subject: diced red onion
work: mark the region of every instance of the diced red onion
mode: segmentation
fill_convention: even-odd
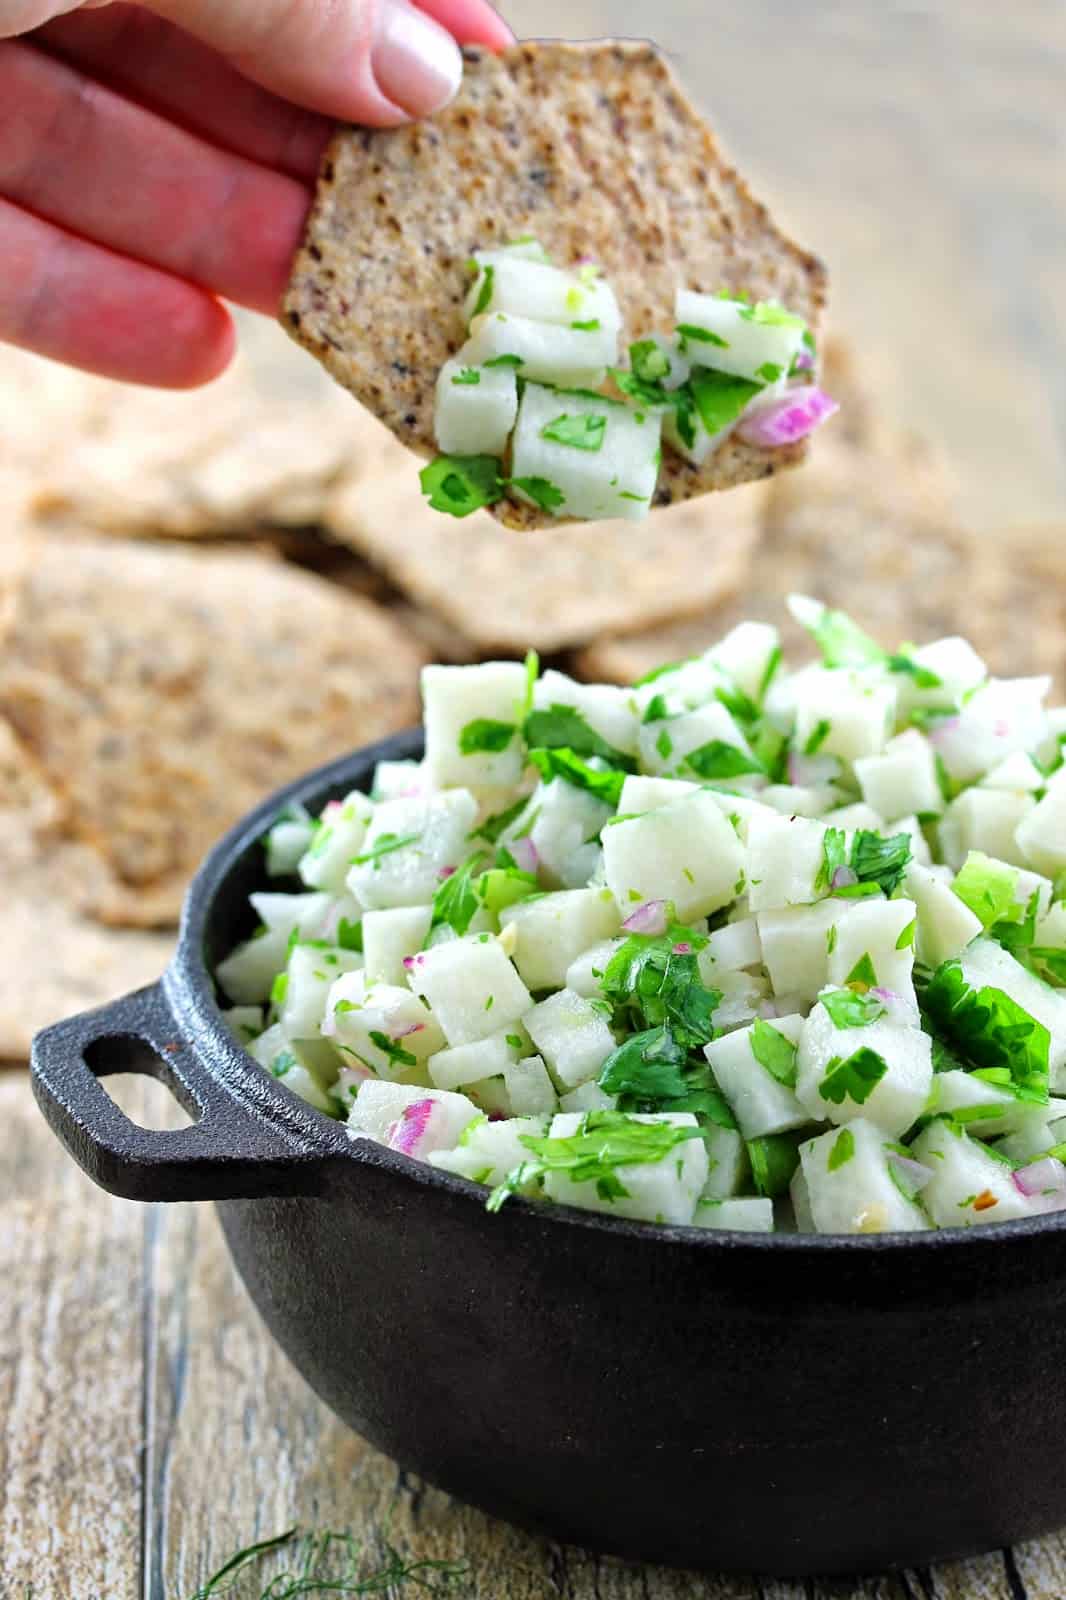
[[[651,900],[640,904],[622,924],[623,931],[635,934],[660,936],[667,931],[667,902],[663,900]]]
[[[812,371],[815,365],[814,358],[810,350],[806,346],[802,346],[794,359],[794,366],[797,371],[804,372]]]
[[[508,848],[519,869],[531,874],[536,874],[539,863],[539,854],[531,837],[527,836],[513,842]]]
[[[406,1037],[424,1030],[425,1024],[421,1022],[413,1022],[397,1030],[390,1033],[389,1037],[394,1041],[398,1041]]]
[[[774,448],[789,445],[806,437],[839,410],[839,406],[819,388],[809,385],[788,392],[783,396],[752,408],[741,421],[737,433],[747,443],[762,448]]]
[[[445,880],[452,876],[456,871],[455,866],[445,866],[439,870],[437,875],[439,880]]]
[[[423,963],[424,959],[424,954],[420,954],[404,957],[402,964],[404,968],[407,972],[417,971]]]
[[[336,816],[342,809],[342,803],[339,801],[330,801],[323,809],[321,816],[321,820],[330,820]]]
[[[995,738],[1004,739],[1010,737],[1010,727],[1008,722],[1003,719],[999,719],[993,725],[992,732]]]
[[[682,941],[674,944],[672,953],[678,955],[688,955],[692,953],[692,947],[690,943]]]
[[[935,746],[942,742],[944,736],[957,730],[960,724],[960,718],[955,716],[936,723],[930,727],[927,736],[930,742]]]
[[[1031,1198],[1046,1195],[1049,1191],[1053,1194],[1062,1194],[1066,1189],[1066,1167],[1060,1162],[1051,1157],[1045,1157],[1015,1171],[1012,1175],[1015,1186],[1024,1197]]]
[[[934,1175],[933,1171],[916,1160],[898,1155],[895,1151],[889,1151],[888,1158],[895,1166],[897,1171],[917,1190],[924,1188],[931,1180]]]
[[[414,1155],[420,1142],[424,1136],[436,1102],[427,1098],[413,1103],[404,1108],[400,1118],[389,1128],[386,1141],[390,1148],[408,1155]]]
[[[419,798],[423,798],[423,788],[419,785],[414,785],[399,791],[396,797],[400,799]]]
[[[831,886],[833,890],[856,885],[859,881],[858,876],[852,868],[843,865],[836,868],[831,878]]]

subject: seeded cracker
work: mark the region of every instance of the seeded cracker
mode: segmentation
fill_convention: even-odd
[[[451,106],[432,122],[390,131],[341,130],[324,158],[316,201],[282,309],[288,330],[408,446],[425,457],[434,454],[433,394],[440,368],[464,343],[463,300],[471,282],[466,263],[474,250],[532,233],[560,265],[591,258],[601,264],[622,306],[629,341],[672,327],[675,292],[682,285],[709,293],[724,288],[783,303],[817,330],[827,279],[821,263],[783,236],[721,156],[713,136],[656,50],[644,43],[574,44],[525,43],[499,57],[468,48],[463,88]],[[803,459],[804,444],[766,452],[733,439],[700,470],[665,451],[657,504],[666,505],[768,476]],[[495,512],[515,527],[547,526],[553,520],[541,510],[504,501]]]

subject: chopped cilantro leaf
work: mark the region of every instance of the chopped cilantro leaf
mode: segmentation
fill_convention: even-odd
[[[353,858],[353,865],[361,865],[372,862],[376,864],[384,857],[417,842],[421,837],[420,833],[400,835],[390,832],[383,832],[369,849]]]
[[[1048,1029],[1003,991],[990,985],[976,990],[966,981],[960,960],[943,963],[922,988],[922,1007],[933,1024],[960,1053],[983,1068],[1008,1067],[1014,1084],[1046,1093],[1049,1069],[1050,1037]]]
[[[635,375],[643,383],[653,384],[658,383],[670,374],[670,360],[666,353],[656,341],[650,339],[636,342],[630,346],[630,364]]]
[[[336,938],[340,948],[362,953],[364,944],[364,933],[362,920],[352,920],[342,917],[339,922]]]
[[[886,666],[891,673],[906,675],[912,678],[918,689],[934,689],[942,687],[943,680],[935,673],[914,661],[910,655],[904,652],[900,652],[888,656]]]
[[[678,324],[676,332],[680,339],[682,351],[689,342],[709,344],[718,348],[729,349],[729,343],[724,337],[712,331],[696,325],[688,324]]]
[[[605,414],[580,413],[574,414],[563,413],[541,429],[541,437],[550,442],[589,453],[595,453],[601,450],[604,442],[608,419]]]
[[[480,290],[473,310],[472,317],[476,317],[486,312],[491,304],[494,293],[495,267],[489,263],[482,267],[483,276]]]
[[[828,1172],[835,1172],[845,1165],[855,1156],[855,1142],[853,1133],[849,1128],[843,1127],[838,1135],[829,1153],[827,1164]]]
[[[459,750],[462,755],[469,755],[477,753],[499,753],[505,750],[517,732],[515,725],[489,719],[476,719],[464,725],[459,736]]]
[[[480,826],[471,837],[485,839],[492,843],[496,842],[500,837],[518,818],[525,809],[528,803],[527,799],[522,798],[504,811],[489,817]]]
[[[790,1132],[769,1135],[746,1142],[755,1188],[760,1195],[774,1199],[786,1193],[800,1162],[798,1145],[803,1136]]]
[[[565,1172],[574,1183],[593,1182],[602,1198],[618,1198],[626,1193],[616,1176],[617,1169],[633,1165],[655,1164],[668,1158],[678,1145],[701,1136],[700,1128],[661,1123],[643,1123],[617,1111],[594,1111],[586,1113],[573,1136],[555,1138],[520,1135],[520,1142],[531,1152],[532,1160],[521,1163],[491,1194],[486,1207],[496,1212],[510,1195],[549,1172]]]
[[[657,737],[655,747],[657,753],[663,761],[669,761],[673,752],[673,743],[666,729],[664,727]]]
[[[501,463],[497,458],[485,455],[465,457],[441,455],[429,464],[420,474],[422,490],[432,509],[463,519],[477,510],[495,503],[502,497],[504,485],[501,476]]]
[[[549,749],[565,747],[583,757],[598,757],[614,766],[631,771],[636,767],[633,758],[617,750],[593,729],[582,713],[572,706],[555,703],[547,708],[532,711],[525,720],[524,737],[530,746]]]
[[[824,1100],[839,1105],[849,1098],[856,1104],[863,1104],[887,1072],[887,1064],[882,1056],[867,1047],[863,1047],[846,1058],[835,1057],[828,1064],[825,1077],[819,1086],[819,1094]]]
[[[861,994],[877,986],[877,976],[869,953],[864,953],[845,979],[845,987]]]
[[[901,951],[914,947],[917,931],[917,918],[915,918],[902,930],[897,939],[895,946],[896,951]]]
[[[614,952],[606,967],[601,986],[604,996],[620,1009],[627,1009],[645,1029],[669,1026],[678,1044],[685,1049],[699,1049],[714,1037],[713,1014],[722,997],[719,991],[706,988],[700,977],[695,953],[706,945],[706,937],[695,935],[691,930],[671,927],[664,936],[633,935]],[[678,945],[687,947],[679,952]]]
[[[980,852],[971,851],[952,884],[953,892],[979,919],[986,930],[994,924],[1005,920],[1011,922],[1020,921],[1021,909],[1016,900],[1018,877],[1017,870]]]
[[[484,859],[484,853],[479,851],[470,856],[460,867],[440,884],[435,893],[433,901],[432,926],[447,924],[461,937],[466,934],[474,917],[480,908],[481,901],[474,885],[474,878],[481,863]]]
[[[574,331],[589,332],[599,331],[601,328],[601,323],[599,319],[592,319],[584,321],[575,321],[571,323],[571,327]]]
[[[691,390],[697,410],[707,434],[716,435],[734,423],[760,388],[759,384],[737,377],[703,368],[695,372],[691,380]]]
[[[518,369],[525,365],[525,359],[517,354],[505,353],[492,358],[484,363],[485,367],[490,369],[505,368]]]
[[[821,1004],[829,1016],[835,1028],[848,1029],[868,1026],[886,1015],[886,1006],[871,993],[859,993],[847,988],[823,993],[819,998]]]
[[[617,808],[627,771],[615,768],[593,768],[570,747],[530,749],[528,759],[546,783],[557,777],[596,795],[613,808]]]
[[[784,1034],[762,1019],[755,1019],[750,1037],[750,1048],[756,1060],[777,1081],[786,1087],[793,1088],[797,1081],[797,1048]]]
[[[912,856],[912,838],[906,831],[887,838],[872,830],[858,830],[854,837],[850,860],[850,866],[862,884],[874,883],[887,897],[891,897],[901,881]]]
[[[816,891],[820,892],[827,889],[832,889],[837,871],[847,865],[847,853],[846,836],[845,831],[831,826],[826,829],[822,842],[823,859],[814,886]]]
[[[370,1042],[378,1048],[394,1065],[408,1067],[417,1065],[417,1057],[402,1047],[398,1042],[379,1030],[371,1030],[369,1034]]]
[[[797,618],[812,636],[827,667],[857,667],[873,665],[884,666],[887,654],[843,612],[822,606],[812,609],[810,616],[805,614]]]
[[[756,370],[755,377],[765,384],[771,384],[780,379],[784,371],[781,365],[770,362],[765,362]]]
[[[451,380],[453,386],[479,386],[481,381],[481,373],[475,368],[464,368],[460,373],[453,376]]]
[[[767,301],[741,307],[739,314],[743,320],[765,327],[800,328],[806,330],[806,325],[803,319],[774,302]]]
[[[827,719],[820,719],[806,741],[804,748],[804,755],[811,756],[817,753],[831,732],[831,722]]]
[[[681,765],[705,781],[723,780],[749,774],[761,774],[763,769],[758,761],[738,747],[721,740],[712,740],[685,755]]]
[[[512,486],[518,489],[545,511],[552,512],[561,508],[565,503],[565,496],[561,490],[548,479],[539,476],[509,479]]]

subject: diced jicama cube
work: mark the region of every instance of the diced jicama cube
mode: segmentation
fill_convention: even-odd
[[[908,866],[903,882],[906,894],[916,907],[917,925],[914,953],[917,959],[934,968],[959,955],[983,930],[981,921],[973,912],[934,871],[913,862]]]
[[[956,798],[948,807],[939,824],[939,839],[942,853],[950,865],[959,869],[971,851],[978,851],[1020,867],[1031,864],[1017,836],[1023,832],[1028,818],[1037,806],[1033,796],[1022,792],[979,788],[971,788]]]
[[[578,1183],[565,1171],[549,1171],[544,1180],[545,1192],[553,1201],[626,1218],[672,1224],[690,1224],[708,1173],[708,1157],[701,1138],[690,1138],[676,1145],[661,1161],[619,1166],[614,1172],[618,1184],[605,1189],[594,1179]],[[583,1119],[582,1113],[561,1113],[553,1119],[550,1129],[551,1138],[568,1138],[579,1132]],[[634,1115],[633,1122],[664,1124],[679,1127],[697,1127],[696,1118],[689,1114]]]
[[[424,996],[438,1019],[450,1046],[480,1041],[522,1019],[532,1004],[532,998],[497,939],[486,933],[469,938],[460,938],[439,945],[412,958],[408,979],[415,992]]]
[[[843,791],[835,786],[827,784],[816,787],[788,785],[769,785],[759,790],[759,800],[765,806],[786,817],[821,818],[843,800]]]
[[[693,1226],[706,1229],[758,1233],[772,1233],[774,1229],[773,1201],[764,1197],[746,1197],[721,1200],[701,1199],[697,1204],[693,1220]]]
[[[216,980],[228,999],[237,1005],[261,1004],[269,998],[275,977],[286,964],[289,941],[294,929],[304,937],[317,937],[330,905],[330,897],[324,893],[289,895],[259,893],[251,897],[251,904],[261,922],[261,927],[251,938],[242,942],[215,968]]]
[[[1066,784],[1052,784],[1043,798],[1022,819],[1016,828],[1016,841],[1025,861],[1042,873],[1056,876],[1066,869]]]
[[[425,1161],[436,1151],[453,1149],[468,1126],[482,1115],[471,1101],[462,1095],[371,1080],[363,1085],[351,1108],[347,1128],[350,1138],[368,1137],[394,1150]]]
[[[795,1068],[795,1050],[803,1025],[803,1018],[795,1015],[744,1028],[716,1039],[706,1046],[704,1052],[719,1087],[729,1102],[745,1139],[752,1139],[807,1126],[812,1118],[787,1083],[770,1070],[772,1065],[780,1072],[786,1069],[791,1052],[793,1072]]]
[[[379,762],[375,769],[370,797],[376,802],[423,797],[429,788],[422,763],[409,760]]]
[[[710,934],[706,947],[698,953],[698,966],[701,978],[709,987],[714,987],[716,977],[725,972],[733,972],[761,966],[764,961],[756,917],[750,916],[729,923]]]
[[[522,1036],[502,1030],[485,1038],[472,1043],[447,1048],[431,1056],[427,1063],[429,1078],[437,1088],[451,1090],[459,1089],[495,1077],[503,1077],[507,1068],[516,1063],[525,1045]]]
[[[611,813],[611,808],[592,793],[559,778],[539,785],[525,810],[500,840],[511,851],[523,838],[530,841],[540,882],[565,887],[581,887],[589,881],[598,855],[598,838]]]
[[[996,1158],[959,1126],[946,1119],[938,1118],[929,1124],[911,1146],[911,1157],[931,1171],[933,1176],[921,1191],[922,1205],[938,1227],[963,1227],[1012,1220],[1034,1214],[1034,1203],[1020,1191],[1014,1182],[1010,1163]]]
[[[457,788],[425,798],[399,799],[382,803],[376,808],[362,848],[348,874],[348,887],[367,909],[430,904],[441,880],[442,871],[458,866],[470,852],[469,835],[479,812],[476,800],[469,791]]]
[[[902,1025],[885,1018],[860,1026],[837,1028],[823,1004],[816,1005],[804,1023],[798,1047],[796,1094],[814,1120],[843,1124],[862,1116],[891,1138],[904,1133],[924,1110],[932,1084],[931,1040],[918,1026]]]
[[[246,1046],[263,1031],[264,1021],[263,1007],[255,1005],[244,1005],[222,1010],[221,1015],[228,1028],[237,1042]]]
[[[435,433],[439,449],[446,454],[461,456],[503,456],[516,419],[518,407],[518,385],[514,367],[476,367],[457,358],[445,363],[437,381],[434,420]]]
[[[316,825],[303,806],[287,806],[267,834],[265,843],[267,874],[272,877],[287,876],[295,872],[310,843]]]
[[[653,776],[631,775],[626,778],[623,784],[619,801],[618,814],[624,816],[631,816],[659,809],[696,791],[700,786],[693,782]]]
[[[813,667],[795,677],[795,748],[806,750],[815,745],[819,755],[835,755],[847,762],[879,754],[884,750],[894,722],[897,702],[896,680],[866,671]]]
[[[755,913],[783,907],[813,903],[829,892],[830,885],[826,879],[824,843],[826,828],[824,824],[805,819],[784,817],[767,809],[765,814],[752,817],[748,829],[747,868],[749,903]]]
[[[811,1208],[809,1191],[802,1163],[797,1168],[790,1183],[789,1194],[795,1228],[797,1233],[813,1233],[817,1231]]]
[[[338,893],[343,889],[352,860],[362,847],[373,808],[367,796],[356,790],[340,802],[332,802],[325,807],[307,850],[298,865],[299,876],[308,887]]]
[[[249,1052],[261,1066],[299,1098],[319,1111],[332,1116],[337,1112],[337,1103],[300,1058],[298,1051],[285,1038],[280,1025],[274,1025],[249,1045]]]
[[[493,1123],[483,1120],[469,1123],[454,1149],[436,1151],[429,1156],[429,1162],[436,1168],[487,1186],[495,1186],[501,1183],[521,1164],[535,1159],[529,1149],[521,1142],[523,1137],[543,1138],[548,1129],[548,1116],[530,1115]]]
[[[517,929],[517,941],[513,956],[514,963],[523,981],[531,991],[562,987],[565,983],[567,970],[573,960],[592,945],[613,937],[619,930],[621,917],[615,900],[609,889],[586,888],[549,894],[510,906],[500,914],[501,928],[513,924]]]
[[[529,1055],[506,1066],[503,1075],[513,1114],[517,1116],[529,1116],[554,1113],[559,1103],[555,1089],[542,1058],[536,1055]]]
[[[517,375],[530,382],[596,389],[604,382],[607,368],[617,360],[617,334],[609,329],[587,332],[517,316],[495,313],[476,317],[471,325],[470,337],[456,358],[464,364],[494,369],[493,363],[510,368]]]
[[[676,773],[686,780],[732,782],[759,772],[759,764],[754,760],[749,743],[732,715],[721,703],[714,701],[701,708],[676,716],[643,723],[639,731],[640,761],[645,771],[652,774]]]
[[[431,904],[367,912],[362,920],[365,973],[369,982],[379,981],[396,986],[406,986],[407,978],[404,960],[422,949],[429,933],[433,914]]]
[[[867,829],[877,832],[886,832],[887,826],[884,818],[870,806],[863,802],[857,802],[852,804],[832,809],[824,818],[825,823],[830,826],[847,830]]]
[[[937,775],[933,750],[927,740],[916,729],[908,731],[888,741],[882,754],[859,758],[853,766],[866,802],[889,823],[908,814],[928,815],[939,814],[945,807]]]
[[[806,327],[803,319],[767,302],[758,304],[680,289],[676,301],[676,320],[686,356],[691,362],[765,384],[773,383],[786,376],[801,348]]]
[[[723,1030],[740,1027],[749,1022],[759,1015],[770,993],[768,981],[760,975],[748,972],[723,972],[718,975],[714,985],[721,993],[721,999],[715,1011],[714,1018],[716,1028]]]
[[[981,787],[1029,793],[1035,793],[1043,789],[1047,780],[1030,755],[1018,751],[1007,757],[979,780]]]
[[[836,940],[828,960],[828,982],[839,986],[848,983],[857,968],[868,957],[878,986],[914,1007],[913,975],[914,955],[912,928],[918,914],[914,902],[903,899],[889,901],[877,897],[855,901],[845,901],[845,909],[837,925]]]
[[[539,678],[534,688],[533,707],[535,711],[545,711],[558,706],[570,707],[577,711],[592,730],[614,749],[628,755],[637,754],[640,720],[630,692],[616,686],[583,684],[554,669],[548,669]]]
[[[987,678],[987,670],[984,663],[966,640],[954,635],[908,651],[907,656],[921,671],[923,682],[919,685],[917,674],[898,674],[900,717],[908,717],[915,708],[948,710],[958,706],[965,695],[974,689]]]
[[[527,1012],[523,1021],[539,1053],[559,1084],[572,1089],[597,1077],[605,1061],[615,1048],[616,1041],[607,1022],[591,1002],[568,990],[563,989],[551,995]]]
[[[1047,1029],[1050,1037],[1049,1052],[1050,1083],[1053,1088],[1066,1087],[1066,993],[1055,989],[1030,972],[996,941],[989,938],[980,938],[966,948],[959,958],[963,977],[970,988],[977,990],[986,987],[1000,989]]]
[[[804,1005],[810,1005],[828,980],[829,947],[836,937],[836,927],[844,912],[845,901],[826,900],[810,906],[797,906],[758,913],[757,920],[764,960],[775,994],[797,995]]]
[[[662,808],[607,827],[602,835],[607,883],[626,916],[636,903],[656,899],[672,900],[680,921],[707,915],[731,903],[744,889],[744,850],[736,833],[711,793],[699,790]]]
[[[744,1186],[750,1176],[750,1165],[746,1143],[738,1130],[711,1124],[704,1128],[704,1143],[708,1157],[708,1173],[701,1198],[707,1200],[720,1200],[736,1196]]]
[[[361,955],[341,949],[298,943],[291,949],[285,974],[280,986],[281,999],[278,1008],[278,1019],[286,1036],[291,1039],[310,1039],[316,1037],[326,1011],[327,999],[333,985],[343,974],[359,970],[363,963]]]
[[[480,270],[466,300],[465,314],[468,321],[481,314],[501,313],[573,329],[613,336],[617,355],[617,339],[622,323],[621,312],[613,290],[605,279],[590,272],[571,272],[534,259],[524,259],[516,252],[480,252],[477,258]]]
[[[891,1159],[882,1131],[864,1118],[855,1118],[845,1128],[833,1130],[800,1146],[801,1166],[811,1218],[817,1233],[870,1234],[892,1231],[923,1231],[931,1226],[921,1206],[906,1193],[907,1184],[896,1179],[889,1164]],[[797,1223],[802,1224],[797,1205]]]
[[[557,515],[589,520],[613,517],[634,520],[647,516],[656,485],[660,458],[661,425],[659,415],[572,390],[555,390],[530,382],[524,390],[513,442],[512,482],[521,493],[523,484],[549,485],[547,490],[538,487],[538,498]]]
[[[562,1112],[584,1112],[592,1110],[608,1110],[616,1108],[617,1097],[608,1094],[600,1088],[594,1078],[559,1096],[559,1107]]]
[[[424,768],[429,785],[436,790],[458,786],[477,791],[495,788],[514,789],[519,785],[526,757],[520,728],[526,691],[526,671],[520,662],[489,662],[471,666],[429,666],[423,669],[422,680],[426,750]]]
[[[994,768],[1015,751],[1036,749],[1045,737],[1047,726],[1043,703],[1050,685],[1049,677],[1005,680],[991,679],[975,690],[956,714],[931,726],[929,739],[951,777],[961,783],[969,783]]]
[[[760,702],[770,681],[778,669],[781,657],[779,630],[771,624],[749,621],[737,625],[707,653],[707,660],[726,673],[741,690],[756,704]]]
[[[565,986],[588,1000],[601,996],[604,975],[611,958],[624,941],[624,937],[606,940],[593,946],[576,957],[567,968]]]
[[[1049,1108],[1018,1100],[1012,1093],[964,1070],[951,1070],[936,1073],[927,1113],[949,1115],[952,1119],[969,1128],[975,1136],[985,1139],[1019,1131],[1030,1124],[1047,1125]]]
[[[347,1059],[357,1061],[382,1077],[397,1081],[425,1081],[425,1064],[428,1058],[443,1048],[445,1040],[439,1022],[410,989],[384,984],[368,984],[363,973],[356,972],[339,978],[330,989],[321,1031]]]

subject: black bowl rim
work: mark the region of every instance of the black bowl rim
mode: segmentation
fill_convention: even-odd
[[[487,1225],[500,1226],[501,1216],[486,1213],[484,1187],[368,1141],[352,1141],[339,1123],[314,1110],[266,1072],[235,1041],[223,1021],[213,979],[204,960],[205,932],[234,864],[267,830],[285,804],[304,803],[315,812],[328,792],[356,788],[382,760],[419,759],[423,749],[423,732],[417,727],[361,748],[307,773],[273,793],[234,825],[207,855],[186,893],[177,948],[162,984],[188,1042],[206,1072],[221,1079],[259,1117],[266,1116],[278,1130],[295,1138],[308,1153],[386,1167],[429,1190],[444,1190],[480,1208]],[[595,1234],[607,1233],[694,1251],[800,1252],[814,1255],[988,1249],[1022,1238],[1059,1232],[1066,1226],[1066,1212],[972,1227],[863,1235],[767,1234],[679,1225],[652,1225],[563,1205],[553,1206],[515,1196],[507,1201],[506,1214],[535,1217]]]

